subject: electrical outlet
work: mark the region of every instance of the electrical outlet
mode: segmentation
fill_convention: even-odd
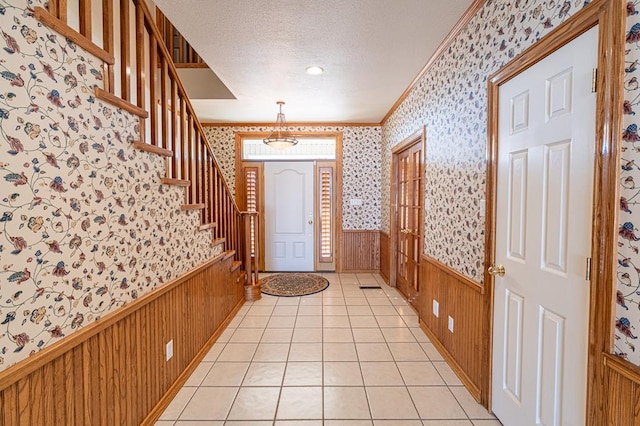
[[[437,300],[433,299],[433,314],[435,317],[439,317],[439,303]]]
[[[455,332],[454,331],[454,319],[450,316],[448,316],[448,328],[451,333]]]
[[[173,340],[170,340],[166,345],[166,361],[169,361],[173,356]]]

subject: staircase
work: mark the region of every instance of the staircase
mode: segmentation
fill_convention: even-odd
[[[40,7],[34,8],[34,17],[104,62],[104,87],[95,87],[95,97],[139,117],[140,139],[132,143],[132,148],[163,157],[165,161],[165,176],[160,180],[163,185],[176,186],[184,189],[184,202],[180,208],[184,211],[198,211],[200,216],[199,232],[209,232],[215,255],[233,257],[233,270],[241,269],[247,299],[254,300],[260,297],[258,277],[259,253],[254,243],[257,239],[259,222],[256,213],[240,211],[224,179],[212,148],[188,98],[172,58],[178,53],[178,57],[197,63],[203,62],[188,44],[184,52],[179,48],[186,43],[179,42],[172,55],[165,44],[167,29],[173,29],[161,13],[152,14],[144,0],[78,0],[77,11],[68,5],[66,0],[49,0],[47,9]],[[77,12],[75,29],[69,25],[70,11]],[[99,34],[92,27],[98,19],[102,23]],[[165,34],[155,25],[158,19]]]
[[[172,58],[176,68],[208,68],[207,64],[205,63],[195,50],[162,12],[156,7],[156,25],[161,33],[164,37],[163,39],[168,49],[172,54]]]
[[[1,253],[4,268],[0,282],[14,307],[1,307],[4,321],[0,354],[0,425],[153,425],[209,351],[246,300],[259,297],[257,235],[257,213],[239,211],[188,97],[172,60],[144,0],[9,0],[0,7],[3,49],[1,73],[3,88],[0,116],[4,138],[1,166],[3,185],[18,202],[4,202],[1,223],[20,217],[26,225],[2,224],[2,232],[10,236],[14,251]]]

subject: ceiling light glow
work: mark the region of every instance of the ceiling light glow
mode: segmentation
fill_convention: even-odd
[[[310,66],[306,68],[306,72],[311,75],[319,75],[323,73],[324,71],[324,69],[322,67],[318,66]]]

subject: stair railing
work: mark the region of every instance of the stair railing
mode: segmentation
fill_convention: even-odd
[[[225,251],[234,251],[235,260],[243,263],[249,283],[256,285],[258,281],[258,256],[257,245],[246,242],[250,229],[258,236],[256,213],[240,211],[226,182],[211,146],[190,102],[168,49],[151,13],[144,0],[74,0],[49,0],[48,10],[38,7],[33,10],[35,17],[104,62],[103,74],[104,88],[95,88],[96,97],[139,116],[140,120],[140,140],[133,143],[136,148],[166,157],[166,176],[161,183],[185,186],[185,200],[182,210],[200,210],[201,231],[211,230],[214,241],[224,237]],[[79,17],[72,28],[68,16],[75,13]],[[99,33],[93,30],[92,25],[101,20],[102,27]]]
[[[175,27],[167,17],[156,7],[156,24],[170,53],[172,54],[172,58],[177,68],[208,68],[207,64],[205,63],[195,50],[180,32]]]

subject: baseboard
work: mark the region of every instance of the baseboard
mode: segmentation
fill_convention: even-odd
[[[227,326],[243,302],[242,287],[237,282],[239,271],[229,272],[232,260],[224,260],[219,256],[95,322],[61,341],[0,374],[0,424],[43,424],[79,425],[152,424],[151,418],[159,416]],[[165,360],[164,346],[171,338],[175,341],[177,350],[169,361]]]
[[[141,422],[141,426],[153,426],[164,411],[172,401],[194,371],[214,345],[219,337],[224,332],[231,321],[242,307],[245,302],[244,297],[232,310],[218,329],[205,344],[202,348],[161,398],[153,409],[149,413],[145,419]]]
[[[477,402],[480,403],[481,399],[481,394],[480,390],[458,364],[454,358],[438,340],[436,335],[427,327],[425,323],[421,319],[420,326],[436,349],[448,363],[454,372]]]

